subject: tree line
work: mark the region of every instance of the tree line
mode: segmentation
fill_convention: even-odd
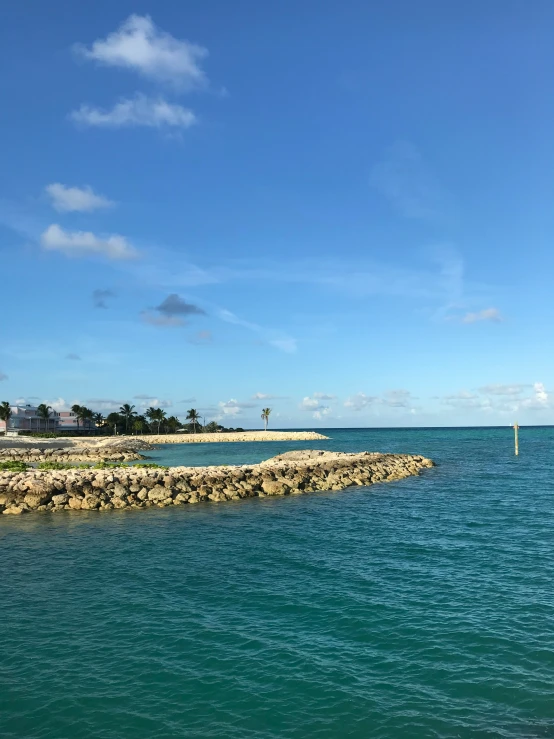
[[[175,433],[181,430],[194,433],[211,433],[230,430],[243,431],[242,428],[230,429],[223,426],[214,421],[204,424],[200,423],[202,418],[196,409],[192,408],[187,411],[186,422],[182,423],[175,415],[168,416],[164,409],[157,407],[150,407],[143,414],[139,414],[134,405],[125,403],[115,412],[111,412],[106,416],[83,405],[75,404],[70,408],[76,418],[77,431],[90,431],[104,433],[108,432],[114,434]],[[44,428],[47,432],[51,430],[51,420],[55,417],[52,407],[43,403],[37,407],[37,415],[44,423]],[[0,405],[0,420],[6,421],[6,428],[12,415],[12,411],[8,401],[3,401]],[[264,408],[261,415],[266,431],[271,408]]]

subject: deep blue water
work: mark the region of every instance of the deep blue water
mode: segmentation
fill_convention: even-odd
[[[521,428],[519,458],[513,457],[513,432],[509,429],[329,430],[329,442],[182,445],[153,451],[152,456],[168,464],[251,463],[294,447],[418,452],[434,458],[439,466],[418,478],[340,492],[138,511],[87,512],[0,517],[0,738],[70,739],[169,738],[294,739],[453,737],[554,737],[554,428]]]

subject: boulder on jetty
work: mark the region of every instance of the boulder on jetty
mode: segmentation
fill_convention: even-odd
[[[19,514],[31,511],[62,511],[126,509],[226,501],[252,497],[279,496],[331,490],[338,491],[349,487],[403,479],[435,465],[432,461],[421,456],[404,454],[358,453],[351,454],[306,450],[285,453],[256,465],[151,469],[128,467],[105,469],[30,470],[26,472],[0,472],[0,511],[4,514]]]

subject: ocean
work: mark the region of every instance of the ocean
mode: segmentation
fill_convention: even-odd
[[[513,430],[508,428],[327,430],[330,441],[170,445],[148,453],[156,461],[170,465],[252,463],[294,448],[421,453],[439,465],[419,477],[346,491],[158,509],[0,516],[0,738],[5,739],[305,739],[521,738],[554,737],[554,428],[520,428],[520,457],[513,455]]]

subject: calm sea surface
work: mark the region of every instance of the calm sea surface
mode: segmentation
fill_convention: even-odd
[[[513,456],[513,432],[508,428],[448,430],[330,430],[328,442],[181,445],[157,449],[150,456],[167,464],[224,464],[254,462],[293,448],[419,452],[431,457],[440,465],[419,478],[340,492],[138,511],[0,516],[0,738],[5,739],[201,739],[298,739],[467,737],[554,738],[554,428],[522,428],[519,459]]]

